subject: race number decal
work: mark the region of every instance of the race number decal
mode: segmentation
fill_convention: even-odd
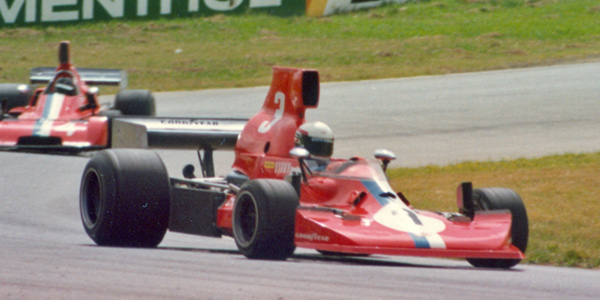
[[[286,95],[281,92],[277,92],[275,95],[274,103],[279,105],[279,106],[274,115],[274,116],[273,120],[269,121],[264,121],[258,128],[258,132],[261,133],[265,133],[269,131],[273,126],[275,124],[279,121],[280,121],[283,116],[283,115],[285,108],[285,96]]]
[[[391,202],[382,208],[375,214],[373,219],[380,224],[391,229],[408,233],[415,243],[415,247],[420,248],[446,248],[444,242],[438,233],[443,231],[446,228],[443,222],[434,218],[416,214],[416,213],[402,204]]]

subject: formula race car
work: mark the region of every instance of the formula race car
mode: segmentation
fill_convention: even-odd
[[[213,237],[232,236],[240,252],[248,258],[282,260],[291,256],[297,247],[314,249],[325,255],[400,255],[465,258],[476,267],[511,268],[523,259],[528,240],[528,221],[525,207],[519,195],[507,188],[487,188],[473,189],[470,182],[461,183],[457,190],[458,212],[435,212],[415,209],[404,196],[391,188],[385,170],[395,155],[389,150],[376,150],[374,160],[357,157],[346,159],[332,159],[333,137],[329,128],[322,122],[305,122],[305,110],[317,107],[319,99],[319,76],[317,71],[275,67],[271,88],[261,110],[245,124],[236,137],[231,130],[227,135],[206,130],[201,135],[208,139],[198,147],[210,154],[213,150],[235,150],[235,157],[231,172],[225,177],[203,176],[196,179],[192,165],[185,167],[181,178],[170,178],[160,157],[154,151],[139,149],[113,149],[100,151],[89,161],[83,173],[80,194],[80,207],[82,222],[86,232],[96,244],[106,246],[157,247],[168,229],[172,231]],[[213,168],[211,159],[201,159],[202,168]],[[184,136],[178,136],[174,141],[179,138],[182,144],[187,144]]]
[[[126,85],[126,75],[124,71],[111,69],[76,69],[71,62],[68,41],[63,41],[59,47],[59,66],[55,68],[42,67],[31,69],[30,84],[48,84],[34,91],[26,84],[0,84],[0,148],[18,150],[61,151],[78,152],[105,148],[111,146],[110,119],[115,116],[126,115],[151,116],[155,115],[155,102],[152,94],[146,90],[121,90],[117,95],[113,107],[101,105],[98,101],[98,88],[87,85],[115,85],[123,89]]]

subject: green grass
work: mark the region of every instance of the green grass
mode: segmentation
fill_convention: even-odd
[[[0,30],[0,82],[26,82],[30,67],[56,64],[56,47],[61,40],[71,40],[76,65],[88,67],[123,68],[129,71],[131,88],[150,88],[154,91],[181,90],[268,85],[271,78],[271,66],[278,65],[319,69],[322,81],[354,80],[440,74],[520,67],[600,59],[600,0],[441,0],[412,2],[404,5],[389,5],[370,10],[322,18],[295,17],[286,18],[248,13],[243,15],[145,22],[112,22],[59,27],[7,29]],[[183,51],[175,55],[176,49]]]
[[[442,74],[543,65],[600,59],[600,0],[441,0],[412,2],[404,5],[388,5],[375,9],[322,18],[293,17],[287,18],[253,14],[145,22],[112,22],[59,27],[0,29],[0,82],[27,82],[31,67],[56,65],[58,42],[70,39],[75,65],[83,67],[120,68],[129,70],[130,88],[145,88],[154,91],[181,90],[268,85],[271,79],[271,67],[277,65],[319,69],[322,81],[356,80]],[[391,170],[394,188],[404,192],[416,208],[455,211],[455,188],[460,181],[473,181],[475,187],[492,186],[510,187],[521,195],[528,209],[531,233],[526,263],[597,268],[600,264],[600,200],[600,153],[590,154],[555,156],[538,159],[495,162],[469,162],[451,166]]]
[[[394,188],[404,193],[414,207],[423,209],[441,211],[457,211],[456,202],[456,188],[461,181],[472,181],[475,187],[508,187],[514,190],[522,197],[528,213],[530,228],[529,243],[525,262],[529,263],[590,268],[598,268],[600,264],[600,204],[598,200],[600,193],[600,153],[593,154],[572,154],[552,156],[536,159],[523,159],[495,162],[469,162],[448,166],[431,166],[416,168],[390,170],[389,174]]]

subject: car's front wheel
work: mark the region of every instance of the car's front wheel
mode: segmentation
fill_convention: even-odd
[[[512,216],[511,237],[513,245],[518,248],[521,252],[525,253],[528,241],[528,218],[524,203],[518,194],[511,189],[503,188],[483,188],[473,190],[473,201],[475,206],[475,210],[479,211],[500,210],[510,210]],[[472,265],[476,267],[493,268],[510,268],[518,264],[522,260],[518,259],[488,259],[470,258],[466,260]]]
[[[282,180],[266,179],[248,181],[242,186],[236,198],[233,210],[233,232],[237,247],[244,256],[254,259],[263,259],[284,260],[293,254],[295,247],[294,241],[295,219],[296,210],[298,205],[298,196],[294,188],[288,183]]]

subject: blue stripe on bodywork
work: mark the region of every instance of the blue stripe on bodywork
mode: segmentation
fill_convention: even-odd
[[[390,202],[390,200],[386,197],[382,197],[381,195],[385,193],[385,191],[381,189],[381,188],[377,182],[372,180],[361,180],[361,182],[367,189],[370,193],[380,204],[380,205],[384,206]]]
[[[40,118],[35,122],[32,134],[34,136],[41,136],[42,126],[46,120],[51,111],[54,94],[48,94],[46,97],[46,101],[44,107],[41,118]]]
[[[382,207],[386,205],[392,201],[388,197],[380,196],[388,191],[383,190],[377,182],[372,180],[361,180],[361,182],[367,189],[375,199],[379,202]],[[416,248],[431,248],[431,244],[426,237],[407,232],[414,242]],[[415,213],[408,209],[403,210],[407,213],[415,224],[422,226],[423,224]]]
[[[431,248],[429,241],[423,236],[418,236],[414,234],[410,233],[408,233],[414,241],[416,249],[417,248]]]

